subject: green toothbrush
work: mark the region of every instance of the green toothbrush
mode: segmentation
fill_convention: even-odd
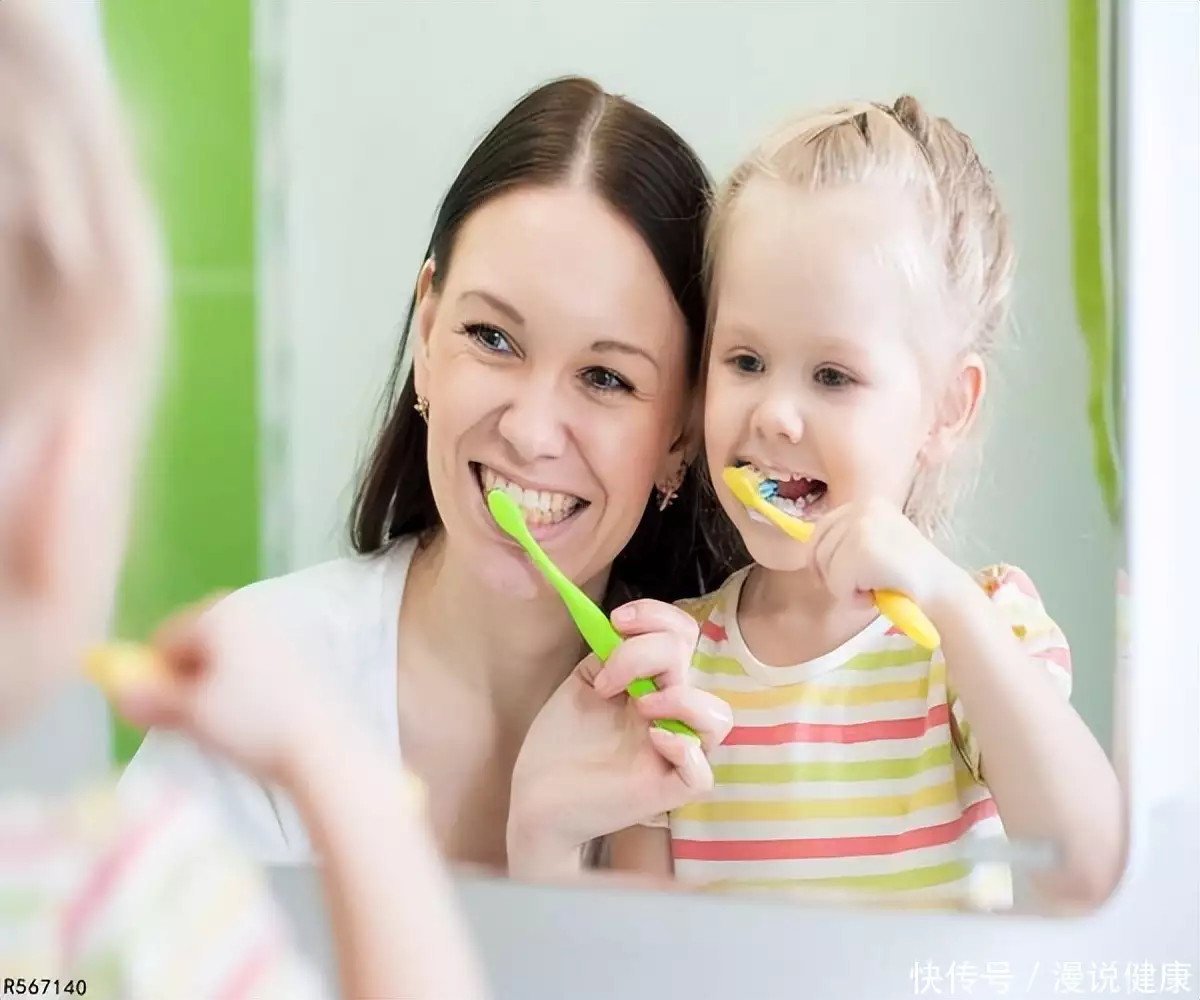
[[[532,536],[517,503],[504,490],[494,489],[487,493],[487,505],[493,517],[502,530],[522,546],[538,569],[559,594],[582,636],[600,661],[604,663],[623,640],[602,610],[578,587],[563,574],[544,552]],[[638,677],[626,688],[631,697],[638,698],[658,690],[652,679]],[[675,733],[698,738],[696,733],[687,725],[676,720],[656,720],[655,726]]]

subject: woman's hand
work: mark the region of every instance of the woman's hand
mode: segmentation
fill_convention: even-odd
[[[720,744],[732,726],[731,710],[721,699],[688,686],[688,671],[698,636],[697,622],[679,608],[647,599],[622,606],[613,613],[613,624],[626,639],[603,665],[593,655],[583,660],[543,707],[528,732],[514,769],[508,831],[510,874],[537,877],[578,869],[580,848],[593,839],[651,819],[701,797],[712,788],[713,776],[705,752]],[[653,678],[659,691],[631,700],[624,690],[636,678]],[[692,727],[700,740],[653,727],[656,719],[676,719]]]
[[[157,633],[151,643],[166,669],[158,678],[144,680],[114,695],[118,712],[142,729],[156,726],[180,731],[260,779],[287,784],[314,734],[325,734],[338,727],[337,701],[326,696],[302,656],[281,630],[261,618],[240,614],[236,605],[219,605],[213,599],[175,615]]]

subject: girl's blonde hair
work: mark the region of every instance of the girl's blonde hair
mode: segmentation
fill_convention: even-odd
[[[131,346],[156,334],[163,288],[157,234],[108,83],[99,65],[62,37],[41,4],[25,0],[0,1],[0,237],[0,414],[44,380],[43,376],[62,372],[115,341]]]
[[[915,98],[902,95],[893,106],[864,102],[841,104],[798,119],[775,131],[736,169],[717,192],[706,244],[706,271],[710,289],[710,333],[719,290],[714,280],[724,236],[741,193],[755,177],[769,178],[807,192],[857,185],[882,185],[911,200],[922,225],[921,245],[933,251],[922,261],[903,261],[908,274],[925,264],[945,317],[946,357],[975,352],[987,359],[1007,324],[1015,262],[1007,217],[1001,206],[991,173],[982,164],[968,136],[942,118],[930,118]],[[919,469],[904,511],[924,531],[933,534],[943,528],[963,488],[971,481],[970,470],[979,450],[965,442],[949,463]]]

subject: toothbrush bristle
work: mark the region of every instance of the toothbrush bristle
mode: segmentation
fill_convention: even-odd
[[[768,500],[772,499],[776,494],[778,490],[778,482],[770,479],[762,479],[758,485],[758,490],[759,494],[763,499]]]

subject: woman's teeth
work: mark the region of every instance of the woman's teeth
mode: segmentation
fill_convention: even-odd
[[[506,479],[486,466],[479,466],[479,477],[484,496],[493,489],[499,489],[505,492],[519,505],[529,526],[546,526],[561,522],[576,512],[585,503],[581,499],[569,494],[526,489]]]

